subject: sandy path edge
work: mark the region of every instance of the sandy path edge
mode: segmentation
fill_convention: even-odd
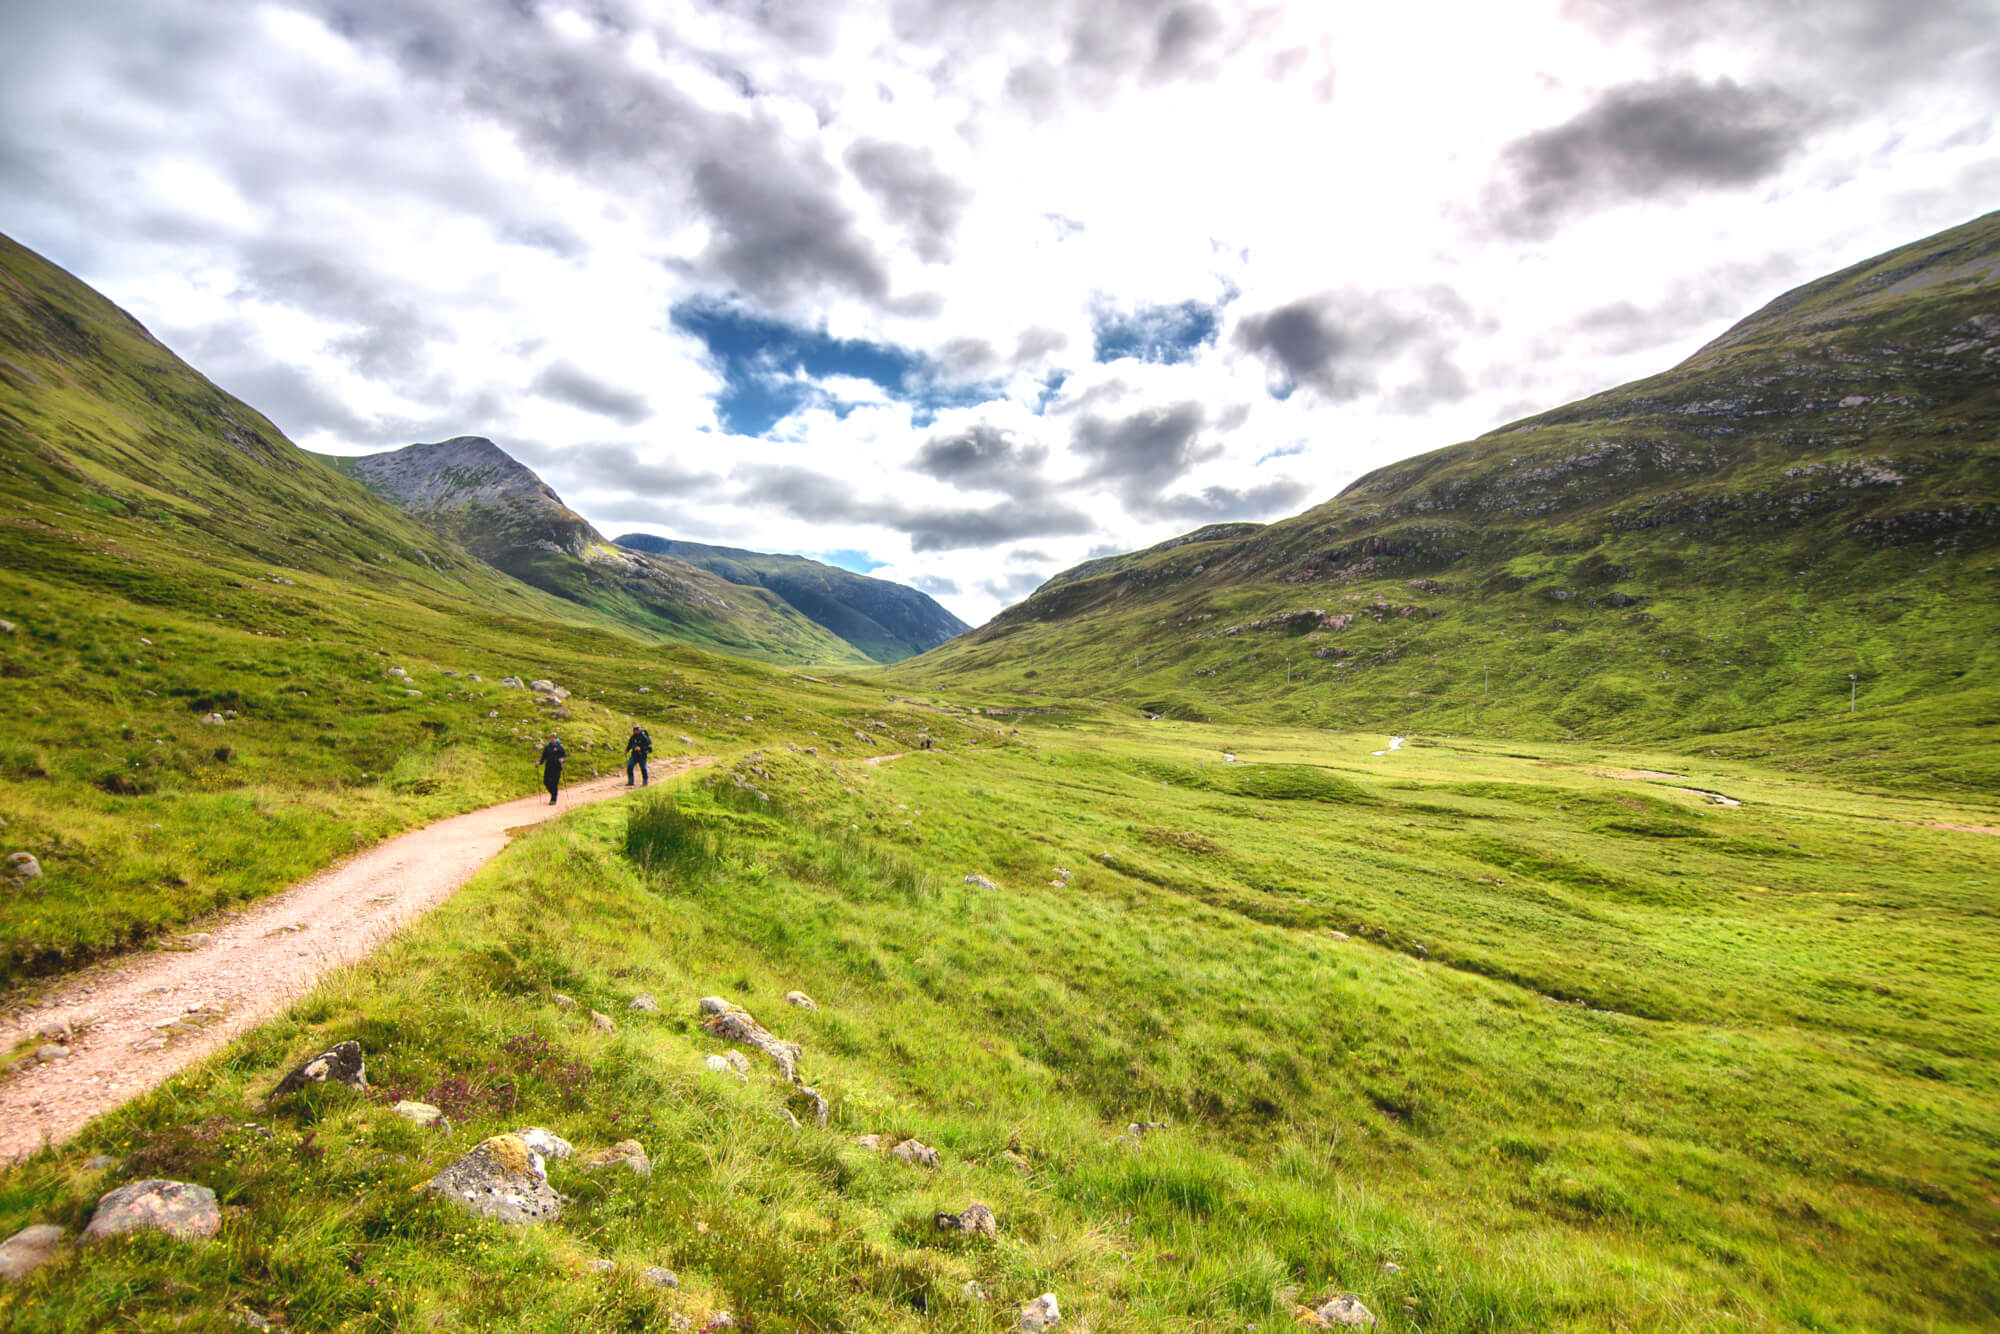
[[[0,1052],[40,1033],[69,1033],[67,1059],[23,1062],[0,1086],[0,1164],[69,1140],[95,1118],[152,1088],[293,1003],[330,971],[363,958],[404,925],[442,902],[507,845],[512,832],[629,791],[618,774],[568,786],[555,806],[539,794],[451,817],[383,842],[266,899],[213,929],[208,942],[184,951],[139,953],[87,969],[23,1011],[0,1018]],[[713,761],[713,756],[656,759],[664,778]]]

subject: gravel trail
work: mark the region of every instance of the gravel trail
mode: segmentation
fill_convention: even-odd
[[[0,1162],[10,1162],[72,1137],[91,1120],[139,1095],[292,1004],[328,972],[365,956],[403,925],[442,902],[506,845],[512,832],[628,791],[620,774],[567,786],[556,806],[539,794],[446,819],[386,841],[248,908],[182,950],[144,952],[87,968],[24,1011],[0,1018],[0,1052],[42,1033],[42,1043],[66,1046],[66,1058],[23,1061],[0,1086]],[[713,757],[679,757],[655,762],[665,776],[713,761]]]

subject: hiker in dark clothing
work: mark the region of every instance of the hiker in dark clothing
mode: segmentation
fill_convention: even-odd
[[[560,784],[563,761],[566,757],[566,751],[558,735],[551,734],[549,741],[541,750],[539,759],[543,772],[543,783],[549,793],[549,804],[556,804]]]
[[[647,767],[647,760],[653,745],[650,735],[644,727],[634,724],[626,745],[626,764],[627,786],[633,786],[633,772],[635,765],[642,780],[641,785],[649,785],[649,773]]]

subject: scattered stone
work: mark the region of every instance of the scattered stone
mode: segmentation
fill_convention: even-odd
[[[293,1070],[275,1087],[270,1096],[274,1098],[298,1092],[308,1084],[333,1082],[357,1089],[367,1089],[363,1050],[357,1041],[348,1040],[316,1055]]]
[[[567,1008],[574,1007],[578,1004],[574,999],[562,993],[553,993],[552,999],[559,1006]]]
[[[1059,1324],[1062,1318],[1055,1294],[1050,1291],[1023,1306],[1019,1319],[1019,1330],[1024,1334],[1039,1334]]]
[[[641,993],[633,998],[628,1005],[629,1010],[645,1013],[659,1013],[659,1007],[654,997],[649,993]]]
[[[1051,886],[1060,888],[1068,885],[1072,877],[1072,872],[1066,867],[1055,867],[1052,871]]]
[[[168,1044],[167,1038],[155,1036],[133,1043],[131,1049],[136,1053],[142,1053],[164,1049]]]
[[[570,697],[572,692],[548,680],[543,679],[530,682],[528,688],[543,698],[542,702],[559,702]]]
[[[8,854],[5,864],[5,872],[11,878],[18,880],[32,879],[42,876],[43,872],[38,860],[31,854],[23,851]]]
[[[975,1201],[957,1215],[941,1211],[934,1215],[935,1226],[941,1231],[960,1232],[992,1239],[997,1237],[997,1222],[990,1208],[981,1202]]]
[[[961,1288],[961,1295],[968,1300],[978,1302],[983,1302],[987,1300],[987,1296],[980,1284],[974,1280],[968,1280]]]
[[[590,1024],[593,1029],[601,1033],[610,1033],[615,1032],[616,1027],[614,1022],[608,1015],[592,1010],[590,1014]]]
[[[1149,1121],[1128,1124],[1124,1138],[1134,1143],[1140,1143],[1152,1133],[1169,1129],[1166,1123]]]
[[[403,1100],[397,1102],[391,1109],[393,1113],[420,1126],[448,1125],[449,1124],[440,1108],[430,1104],[411,1100]]]
[[[423,692],[416,689],[407,689],[403,692],[407,697],[418,698],[422,698]]]
[[[904,1140],[894,1146],[890,1151],[892,1155],[909,1164],[929,1168],[935,1168],[939,1166],[941,1159],[939,1152],[913,1138]]]
[[[498,684],[502,687],[520,689],[525,688],[521,679],[515,676],[510,676],[502,677]]]
[[[271,1331],[281,1328],[270,1319],[254,1311],[233,1311],[228,1314],[232,1324],[256,1331]]]
[[[529,1148],[546,1160],[562,1160],[571,1157],[576,1152],[569,1142],[544,1127],[531,1127],[515,1133]]]
[[[1329,929],[1328,934],[1331,938],[1337,941],[1347,941],[1351,940],[1351,936],[1345,932],[1333,929]]]
[[[787,1107],[782,1107],[775,1108],[775,1114],[786,1121],[794,1129],[801,1129],[801,1124],[796,1115]]]
[[[1030,1160],[1020,1153],[1012,1149],[1004,1150],[1001,1158],[1016,1172],[1024,1175],[1033,1173],[1033,1166]]]
[[[511,1225],[522,1225],[553,1219],[561,1214],[563,1201],[547,1183],[544,1160],[521,1135],[504,1134],[488,1138],[431,1178],[423,1187],[482,1217]]]
[[[701,1011],[708,1016],[702,1023],[704,1030],[716,1037],[754,1047],[771,1058],[788,1081],[797,1082],[797,1063],[803,1053],[798,1045],[778,1039],[741,1008],[719,997],[705,997],[699,1003]]]
[[[855,1141],[858,1146],[874,1152],[881,1152],[886,1146],[882,1136],[870,1133],[859,1136]]]
[[[709,1054],[704,1057],[704,1062],[707,1069],[718,1074],[733,1074],[742,1081],[747,1082],[748,1076],[748,1061],[738,1051],[725,1054]]]
[[[593,1153],[583,1160],[583,1166],[588,1170],[597,1170],[610,1167],[625,1166],[635,1175],[650,1178],[651,1170],[650,1160],[645,1150],[637,1141],[627,1139]]]
[[[680,1285],[677,1275],[669,1269],[659,1266],[646,1266],[639,1273],[641,1281],[653,1286],[676,1291]]]
[[[1637,605],[1642,600],[1638,597],[1621,592],[1614,591],[1604,598],[1605,604],[1615,608],[1627,608]]]
[[[86,1242],[146,1230],[159,1230],[183,1239],[204,1239],[214,1236],[220,1227],[220,1213],[214,1192],[202,1186],[151,1177],[122,1186],[102,1196],[81,1238]]]
[[[44,1044],[37,1048],[36,1055],[40,1061],[56,1061],[68,1059],[71,1054],[69,1048],[60,1044]]]
[[[584,1267],[588,1272],[599,1273],[609,1273],[615,1271],[615,1263],[608,1259],[599,1259],[586,1260]]]
[[[691,737],[684,735],[677,735],[676,740],[684,745],[691,746],[695,744]]]
[[[175,937],[176,943],[184,949],[193,950],[204,948],[212,943],[214,938],[212,933],[201,932],[184,933]]]
[[[35,1224],[22,1229],[0,1245],[0,1280],[18,1282],[54,1258],[66,1232],[62,1227],[51,1224]]]
[[[1382,1267],[1384,1273],[1391,1276],[1397,1275],[1404,1272],[1403,1267],[1392,1261],[1385,1261]]]
[[[813,998],[801,991],[792,991],[785,994],[784,998],[786,1002],[798,1008],[816,1012],[819,1008]]]
[[[14,622],[4,620],[0,620],[0,633],[6,633],[10,634],[15,632],[17,628]]]
[[[1301,1307],[1301,1322],[1319,1327],[1373,1328],[1377,1323],[1377,1318],[1353,1293],[1337,1295],[1318,1307]]]
[[[200,721],[202,725],[223,725],[225,720],[221,713],[211,712],[202,717]]]
[[[383,674],[387,677],[406,681],[410,679],[408,672],[400,667],[393,666],[385,669]]]
[[[962,883],[988,890],[996,890],[1000,887],[993,881],[982,874],[974,873],[965,876]]]
[[[829,1107],[827,1099],[815,1088],[799,1084],[792,1097],[802,1100],[810,1109],[816,1124],[822,1129],[828,1125]]]

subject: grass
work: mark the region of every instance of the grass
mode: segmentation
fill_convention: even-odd
[[[232,1305],[310,1328],[628,1328],[678,1312],[698,1324],[726,1309],[754,1329],[992,1329],[1044,1289],[1091,1329],[1230,1328],[1288,1320],[1293,1297],[1353,1289],[1394,1329],[1980,1328],[1994,1320],[2000,1091],[1988,839],[1904,821],[1995,819],[1957,803],[1869,797],[1739,761],[1426,739],[1376,759],[1377,739],[1284,729],[1073,719],[1026,723],[1008,745],[921,752],[884,766],[768,746],[703,784],[574,815],[528,837],[416,929],[220,1057],[0,1180],[0,1227],[82,1219],[110,1181],[153,1172],[211,1184],[233,1208],[220,1241],[200,1248],[124,1242],[54,1266],[1,1300],[0,1316],[22,1329],[198,1327]],[[485,1134],[545,1124],[587,1149],[635,1135],[656,1162],[651,1180],[553,1169],[571,1212],[525,1235],[474,1222],[408,1190]],[[827,1131],[783,1121],[786,1093],[761,1063],[747,1084],[706,1071],[694,999],[726,994],[806,1051],[804,1072],[834,1106]],[[332,1090],[268,1110],[257,1098],[303,1055],[350,1036],[366,1046],[375,1096]],[[965,1244],[936,1234],[929,1216],[974,1198],[1001,1218],[998,1242]],[[919,1137],[945,1155],[932,1174],[855,1146],[862,1132]],[[450,1103],[453,1128],[421,1132],[385,1112],[395,1095]],[[681,1274],[680,1294],[645,1289],[629,1275],[655,1262]],[[594,1007],[619,1018],[616,1034],[592,1034],[577,1016]],[[99,1150],[126,1160],[110,1178],[79,1166]],[[1675,785],[1727,792],[1746,804],[1721,809]],[[1169,1124],[1137,1145],[1122,1137],[1132,1120]],[[661,998],[658,1018],[624,1008],[642,990]],[[794,988],[818,999],[817,1014],[783,1004]]]

